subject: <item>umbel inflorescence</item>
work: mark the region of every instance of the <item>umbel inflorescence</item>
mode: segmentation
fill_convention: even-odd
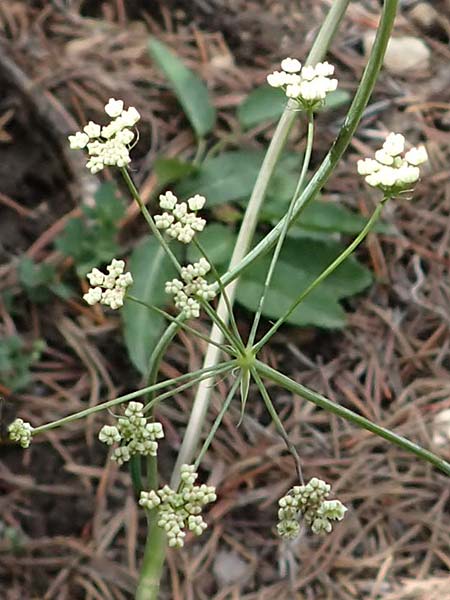
[[[297,101],[300,106],[306,110],[314,110],[322,106],[328,93],[336,90],[338,84],[338,80],[330,77],[334,74],[334,66],[327,62],[318,63],[314,66],[310,65],[304,66],[297,59],[287,58],[281,62],[281,71],[275,71],[267,76],[268,84],[274,87],[283,89],[287,97]]]
[[[177,198],[170,190],[164,194],[160,194],[159,201],[160,206],[165,212],[160,215],[155,215],[155,224],[158,229],[166,231],[168,236],[181,242],[187,244],[191,242],[197,232],[202,232],[207,221],[197,215],[197,211],[201,210],[204,206],[206,199],[202,196],[198,194],[188,199],[187,202],[179,202]]]
[[[178,548],[183,546],[186,528],[198,536],[208,527],[201,515],[204,505],[216,501],[216,491],[214,487],[205,485],[196,486],[195,482],[198,476],[193,465],[182,465],[180,474],[181,482],[177,492],[166,485],[157,491],[141,492],[139,504],[148,510],[157,509],[157,525],[164,529],[167,535],[169,546]]]
[[[310,526],[312,531],[317,534],[323,534],[332,532],[332,521],[338,521],[342,520],[347,509],[339,500],[327,500],[331,490],[331,486],[322,480],[314,477],[305,485],[295,486],[289,490],[288,494],[279,500],[278,523],[277,529],[280,536],[287,539],[293,539],[297,537],[300,531],[300,521],[301,517]]]
[[[87,276],[91,286],[89,290],[83,297],[90,306],[98,303],[106,305],[113,309],[117,309],[123,306],[125,296],[128,288],[133,282],[132,274],[128,272],[124,272],[125,264],[124,260],[119,260],[113,259],[111,263],[106,267],[108,274],[103,273],[95,267]]]
[[[390,133],[380,149],[375,152],[375,159],[369,158],[358,161],[357,165],[358,173],[364,176],[367,184],[383,191],[386,197],[391,197],[408,190],[419,180],[420,172],[419,165],[427,161],[428,157],[424,146],[414,147],[404,153],[405,147],[405,139],[402,134]]]
[[[144,405],[139,402],[130,401],[123,416],[118,418],[117,425],[104,425],[99,433],[99,440],[109,446],[118,444],[110,458],[120,464],[129,461],[131,457],[135,455],[148,456],[157,456],[158,444],[157,440],[165,437],[161,423],[148,420],[144,415]]]
[[[70,149],[86,149],[90,157],[86,165],[93,175],[100,171],[106,166],[126,167],[131,161],[129,150],[136,138],[136,134],[132,129],[140,119],[140,115],[134,106],[124,110],[124,101],[111,98],[105,106],[105,112],[112,119],[108,125],[103,126],[91,121],[80,131],[69,137]]]
[[[208,283],[204,277],[209,272],[211,267],[207,260],[203,257],[197,262],[181,268],[181,280],[175,278],[165,284],[165,292],[173,295],[175,305],[186,318],[195,318],[199,317],[200,311],[200,302],[212,300],[216,293],[213,285]]]

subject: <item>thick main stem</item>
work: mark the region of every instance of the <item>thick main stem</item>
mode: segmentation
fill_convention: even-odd
[[[393,444],[401,448],[414,454],[420,458],[430,463],[450,477],[450,464],[438,456],[406,438],[395,433],[336,403],[300,384],[256,359],[255,366],[256,370],[262,377],[266,378],[279,385],[285,389],[307,400],[331,413],[343,418],[371,432]]]
[[[297,114],[293,109],[296,105],[294,101],[289,101],[275,131],[256,181],[240,230],[228,270],[232,273],[236,273],[236,277],[222,278],[223,286],[226,290],[230,304],[233,304],[236,291],[236,281],[233,281],[242,270],[240,266],[244,261],[250,246],[257,223],[260,210],[269,182],[287,139],[289,132]],[[209,405],[211,390],[206,380],[198,389],[187,427],[172,476],[172,486],[176,486],[179,481],[179,471],[182,464],[190,462],[195,453],[201,431]],[[318,62],[325,54],[331,41],[335,34],[349,3],[349,0],[335,0],[323,24],[314,44],[307,61],[310,64]],[[209,345],[204,360],[204,367],[213,366],[219,359],[219,351],[215,346]],[[224,321],[228,321],[228,313],[227,302],[221,296],[217,311],[219,315]],[[222,332],[214,324],[210,336],[215,342],[222,343]],[[391,3],[395,0],[386,0]]]

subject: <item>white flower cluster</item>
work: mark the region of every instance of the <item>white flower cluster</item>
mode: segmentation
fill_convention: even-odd
[[[33,428],[30,423],[26,422],[22,418],[17,418],[8,426],[9,437],[12,441],[17,442],[24,448],[28,448],[30,446]]]
[[[277,529],[280,536],[287,539],[294,539],[300,532],[299,519],[301,515],[311,527],[312,531],[317,534],[329,533],[332,529],[331,521],[342,520],[347,509],[339,500],[325,500],[329,495],[331,487],[326,482],[314,477],[305,485],[293,487],[287,494],[279,500],[279,509],[278,513],[279,521]]]
[[[329,78],[334,74],[334,66],[326,62],[318,63],[314,66],[309,65],[302,68],[301,64],[297,59],[287,58],[281,62],[281,71],[275,71],[267,76],[267,80],[270,86],[283,89],[287,97],[294,99],[304,108],[308,110],[312,110],[321,106],[326,98],[327,93],[336,90],[338,84],[338,80]]]
[[[138,454],[144,456],[157,456],[158,443],[157,440],[165,437],[161,423],[157,422],[147,422],[143,412],[144,407],[142,403],[132,401],[128,404],[123,417],[119,417],[117,426],[104,425],[99,433],[99,440],[109,446],[116,443],[121,444],[114,451],[111,458],[120,465],[130,460],[131,456]]]
[[[105,107],[105,112],[112,119],[110,123],[103,127],[91,121],[84,127],[82,132],[78,132],[74,135],[69,136],[70,149],[82,149],[86,148],[90,157],[86,165],[93,175],[107,166],[125,167],[131,160],[129,154],[130,145],[135,139],[136,135],[132,129],[140,119],[140,114],[134,106],[125,110],[123,101],[110,98]]]
[[[123,260],[119,260],[113,259],[110,265],[106,266],[108,274],[102,273],[99,269],[95,268],[86,276],[92,286],[87,293],[83,295],[83,299],[90,305],[100,303],[109,306],[113,309],[117,309],[122,307],[127,288],[133,283],[132,275],[128,272],[124,273],[125,263]]]
[[[417,182],[420,176],[420,172],[419,165],[427,161],[428,158],[425,146],[413,147],[402,156],[405,146],[405,139],[402,134],[390,133],[387,137],[382,147],[375,154],[375,159],[367,158],[363,160],[359,160],[357,164],[358,173],[364,176],[366,181],[370,186],[379,188],[389,196],[394,196],[403,191],[411,189],[412,185]]]
[[[165,192],[167,193],[159,195],[160,207],[167,212],[154,216],[155,223],[158,229],[165,230],[169,236],[183,243],[187,244],[191,242],[197,232],[201,232],[204,228],[206,223],[204,219],[197,216],[197,211],[202,209],[206,201],[204,197],[198,194],[188,199],[187,202],[178,202],[177,197],[170,191]]]
[[[214,487],[203,484],[199,486],[194,485],[198,476],[193,465],[181,465],[181,482],[179,491],[174,491],[167,485],[157,491],[141,492],[139,504],[147,510],[158,509],[158,526],[164,529],[167,535],[169,547],[181,548],[184,544],[185,532],[186,528],[198,536],[208,527],[201,515],[202,510],[205,505],[216,500],[216,491]]]
[[[183,281],[176,279],[166,282],[165,287],[165,292],[173,295],[175,306],[188,318],[198,318],[200,314],[200,300],[208,301],[213,299],[216,294],[213,285],[207,283],[204,277],[210,270],[211,266],[206,259],[202,257],[198,262],[182,267],[181,272],[181,277]]]

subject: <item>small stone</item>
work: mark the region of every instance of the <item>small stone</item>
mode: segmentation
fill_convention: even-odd
[[[444,409],[436,415],[433,421],[433,426],[432,439],[434,444],[438,447],[443,447],[448,445],[450,441],[450,409]]]
[[[426,2],[420,2],[410,10],[410,15],[413,21],[425,29],[430,29],[436,23],[438,23],[438,13],[435,8],[432,7],[430,3]]]
[[[411,71],[424,71],[430,68],[430,50],[426,44],[419,38],[411,36],[401,36],[403,37],[391,38],[388,44],[384,60],[384,65],[388,71],[396,75],[404,75]],[[363,40],[364,54],[368,56],[372,48],[375,37],[375,32],[370,32],[365,35]]]

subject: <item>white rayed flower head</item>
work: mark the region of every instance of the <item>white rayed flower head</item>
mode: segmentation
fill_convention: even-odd
[[[85,148],[89,141],[89,136],[85,133],[81,132],[77,132],[73,135],[68,136],[70,147],[72,149],[81,149]]]
[[[122,114],[124,106],[124,104],[122,100],[117,100],[113,98],[110,98],[108,102],[105,106],[105,111],[107,115],[113,118],[117,117]]]
[[[29,422],[27,422],[20,418],[16,418],[9,426],[8,429],[9,437],[11,441],[18,442],[22,448],[28,448],[30,445],[32,436],[33,428]]]
[[[372,187],[376,187],[383,191],[386,197],[391,197],[403,192],[410,190],[412,185],[418,181],[420,177],[420,171],[418,166],[427,160],[427,153],[423,146],[411,149],[402,156],[405,146],[405,139],[403,135],[394,133],[390,133],[387,137],[381,148],[375,152],[375,159],[368,158],[363,160],[359,160],[357,164],[358,173],[364,176],[366,183]]]
[[[101,133],[101,126],[97,124],[92,121],[88,121],[90,122],[83,128],[83,131],[87,134],[90,139],[94,139],[99,137]]]
[[[428,155],[425,147],[423,145],[421,146],[412,148],[412,149],[405,153],[405,159],[407,163],[413,166],[417,166],[424,163],[428,160]]]
[[[99,303],[106,305],[115,310],[123,306],[124,300],[128,287],[133,284],[133,279],[131,273],[124,273],[125,262],[122,260],[113,259],[111,263],[107,267],[108,274],[102,273],[99,269],[95,268],[86,276],[92,286],[87,293],[83,295],[83,299],[90,305]]]
[[[134,132],[129,128],[134,126],[140,118],[139,112],[132,106],[125,110],[123,101],[110,98],[105,107],[105,112],[113,120],[103,127],[91,120],[84,128],[82,132],[78,132],[74,135],[69,137],[70,147],[74,149],[82,149],[87,147],[88,153],[90,157],[86,164],[87,168],[94,174],[100,171],[106,166],[116,166],[120,168],[126,167],[131,161],[129,150],[136,136]]]
[[[296,59],[294,59],[289,57],[282,60],[281,65],[282,70],[288,73],[297,73],[301,70],[302,66],[300,62]]]
[[[307,65],[302,68],[299,60],[288,58],[281,62],[282,71],[277,71],[267,76],[268,83],[273,87],[282,87],[287,97],[296,100],[305,110],[314,110],[322,106],[328,93],[334,91],[337,87],[338,83],[338,79],[329,79],[334,72],[334,66],[327,62],[319,63],[315,65]]]

